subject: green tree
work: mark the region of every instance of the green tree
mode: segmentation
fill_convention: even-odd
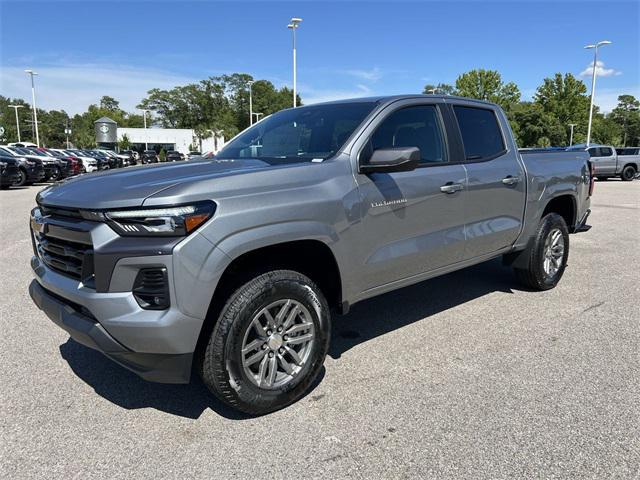
[[[32,141],[31,136],[31,126],[25,122],[30,118],[31,105],[21,99],[4,97],[0,94],[0,124],[5,130],[4,137],[7,142],[18,142],[15,115],[15,110],[8,105],[19,105],[23,107],[18,109],[18,115],[21,133],[21,140],[26,141]]]
[[[512,128],[516,137],[519,147],[542,147],[554,145],[564,145],[565,141],[565,133],[564,126],[552,115],[546,112],[540,105],[530,102],[523,102],[513,107],[511,114],[512,120]]]
[[[129,138],[127,134],[123,134],[123,135],[118,142],[118,149],[121,150],[126,150],[130,149],[131,143]]]
[[[464,73],[457,78],[455,85],[457,94],[461,96],[493,102],[498,104],[507,112],[520,101],[520,92],[516,84],[512,82],[504,83],[501,76],[497,71],[491,70],[477,69]]]
[[[430,84],[426,84],[423,89],[423,94],[436,94],[453,95],[457,95],[457,93],[454,86],[447,84],[443,83],[439,83],[436,85]]]
[[[570,133],[569,124],[576,124],[574,132],[574,143],[580,143],[586,136],[590,100],[586,94],[587,90],[586,85],[569,73],[564,75],[556,73],[553,78],[545,78],[534,94],[534,102],[542,108],[544,112],[548,114],[548,118],[553,119],[563,126],[565,133],[565,139],[559,144],[568,144]]]
[[[618,98],[618,105],[612,111],[610,115],[611,120],[617,124],[620,128],[623,136],[622,143],[623,146],[632,145],[634,146],[640,144],[640,101],[636,99],[633,95],[620,95]]]

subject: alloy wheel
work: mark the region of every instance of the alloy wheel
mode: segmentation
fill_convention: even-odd
[[[564,238],[561,231],[557,228],[550,231],[545,240],[544,249],[543,269],[547,278],[553,278],[558,272],[562,266],[565,249],[565,245]]]
[[[291,382],[300,372],[308,360],[314,346],[315,334],[315,329],[312,317],[307,308],[299,302],[293,299],[283,299],[272,303],[261,309],[253,318],[244,336],[241,353],[244,372],[252,383],[260,388],[269,389],[279,388]]]

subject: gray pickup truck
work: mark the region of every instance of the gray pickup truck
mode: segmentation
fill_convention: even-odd
[[[623,181],[632,181],[640,170],[640,157],[637,153],[637,149],[617,149],[611,146],[604,146],[596,145],[586,149],[590,157],[590,161],[593,167],[594,176],[599,180],[605,180],[609,178],[619,177]],[[575,147],[571,147],[567,150],[575,151]]]
[[[586,152],[519,152],[504,113],[494,104],[461,98],[419,95],[348,100],[285,110],[266,118],[233,139],[213,160],[135,167],[120,171],[84,175],[41,190],[30,218],[34,255],[30,263],[36,277],[28,289],[36,305],[78,342],[98,351],[150,381],[187,383],[194,368],[214,395],[235,408],[251,414],[262,414],[284,407],[304,395],[320,372],[330,342],[331,313],[343,314],[361,300],[501,256],[527,287],[543,291],[554,287],[563,275],[569,252],[569,234],[586,230],[593,180]]]

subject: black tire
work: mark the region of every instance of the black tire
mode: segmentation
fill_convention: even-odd
[[[61,171],[58,167],[55,167],[50,178],[54,181],[60,180],[62,178]]]
[[[10,188],[12,186],[10,185],[0,185],[0,190],[5,190]]]
[[[624,181],[631,181],[635,178],[636,172],[636,168],[632,165],[628,165],[623,168],[623,169],[620,175],[621,180]]]
[[[27,185],[28,181],[28,177],[26,171],[21,168],[19,170],[19,179],[17,183],[14,185],[19,186],[23,186]]]
[[[210,336],[203,355],[200,373],[205,384],[214,395],[229,406],[252,415],[262,415],[282,408],[296,401],[306,394],[320,372],[329,347],[330,333],[330,315],[327,303],[319,288],[307,277],[297,272],[286,270],[275,270],[256,276],[233,293],[223,308]],[[242,347],[246,332],[251,328],[252,321],[257,313],[268,305],[282,299],[293,299],[305,307],[310,314],[314,327],[315,336],[307,360],[294,377],[282,386],[269,389],[259,387],[250,380],[242,365]]]
[[[521,283],[533,289],[542,291],[554,288],[559,282],[562,277],[567,264],[569,252],[569,236],[568,229],[563,217],[554,213],[550,213],[541,219],[531,246],[526,253],[528,256],[528,266],[525,268],[514,268],[515,275]],[[562,236],[564,243],[564,248],[560,267],[555,274],[550,276],[544,271],[545,251],[545,242],[550,233],[558,229]]]

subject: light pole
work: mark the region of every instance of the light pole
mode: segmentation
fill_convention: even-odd
[[[587,136],[586,145],[588,148],[590,144],[592,124],[593,107],[595,91],[597,63],[597,58],[598,48],[601,46],[611,44],[612,42],[605,40],[583,47],[586,49],[594,49],[593,71],[592,74],[592,84],[590,104],[589,114],[588,129]]]
[[[36,102],[35,95],[34,76],[39,74],[30,69],[24,71],[29,75],[31,79],[32,95],[32,105],[34,117],[35,130],[36,140],[36,144],[39,148],[39,136],[37,116]]]
[[[256,82],[252,80],[247,82],[249,90],[249,103],[250,123],[250,127],[253,123],[253,119],[252,100],[252,85]]]
[[[261,116],[265,114],[262,113],[260,112],[256,112],[252,114],[256,117],[256,122],[258,122]]]
[[[574,127],[578,124],[568,124],[570,127],[570,145],[568,146],[572,146],[573,137],[574,129]]]
[[[146,116],[147,112],[149,112],[150,111],[146,109],[142,109],[143,113],[144,128],[145,130],[147,129]],[[145,132],[145,150],[148,150],[148,146],[146,130]]]
[[[297,74],[296,41],[296,31],[302,21],[302,18],[292,17],[287,27],[292,30],[293,50],[293,107],[296,108],[297,104]]]
[[[16,121],[17,135],[18,142],[21,142],[20,128],[19,123],[18,109],[24,107],[24,105],[8,105],[9,107],[14,108]]]
[[[70,147],[69,136],[72,132],[70,127],[69,126],[68,119],[65,124],[65,125],[66,145],[68,150]]]

